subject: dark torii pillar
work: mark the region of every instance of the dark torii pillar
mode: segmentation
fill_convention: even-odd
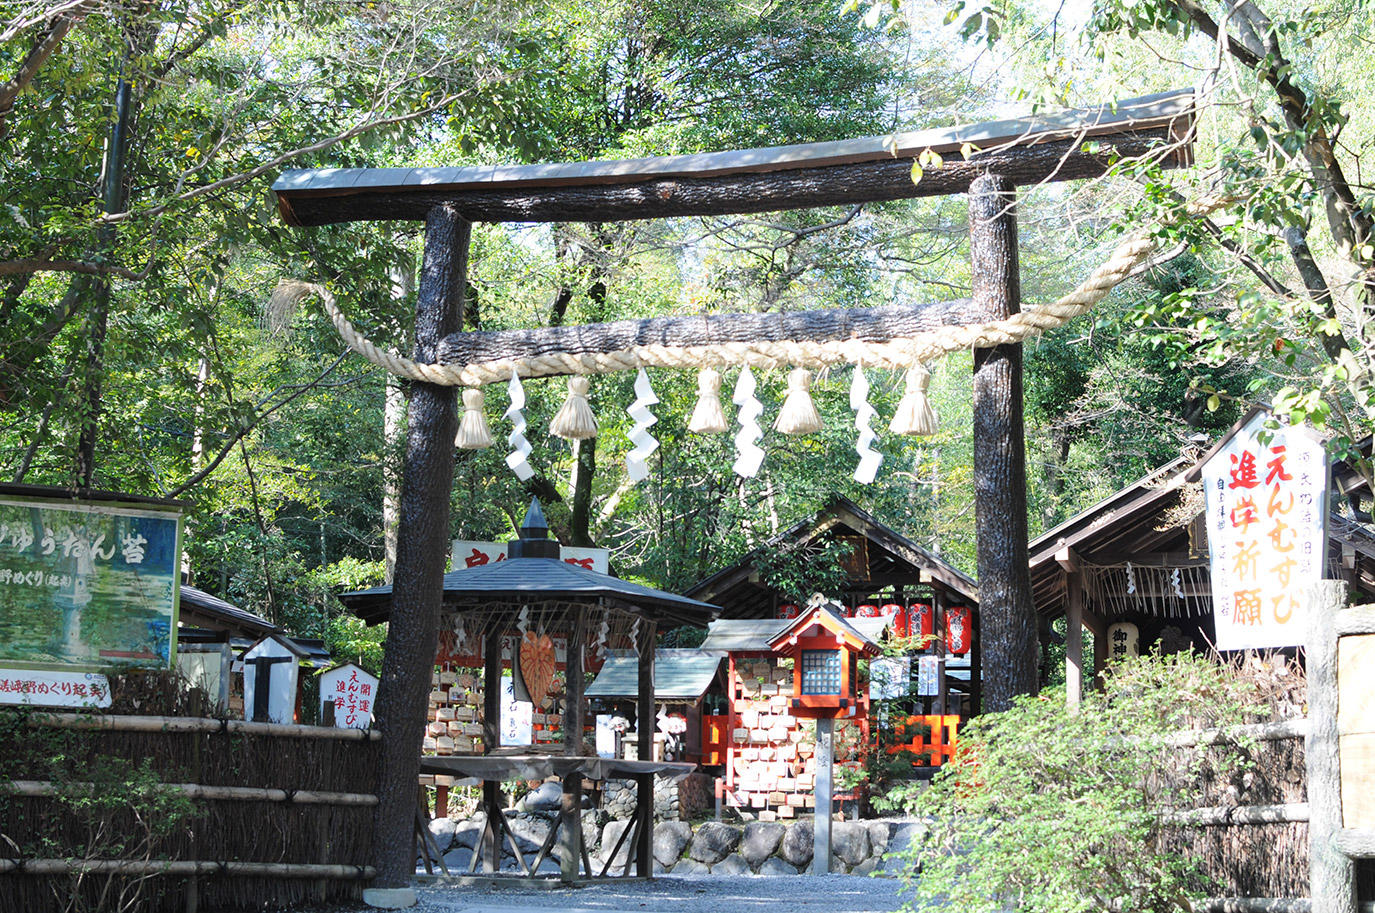
[[[363,901],[387,907],[398,903],[396,893],[407,892],[413,874],[412,833],[416,821],[417,789],[428,695],[437,643],[438,616],[442,600],[457,422],[454,387],[415,383],[410,397],[397,548],[390,617],[375,713],[383,734],[372,851],[376,875]],[[429,210],[426,220],[424,257],[416,307],[415,360],[434,362],[438,341],[460,330],[471,225],[450,205],[438,205]]]
[[[981,621],[980,673],[984,708],[993,711],[1007,710],[1014,695],[1036,692],[1038,683],[1037,629],[1029,579],[1022,373],[1022,347],[1018,343],[974,350],[973,428],[977,560]],[[988,173],[971,182],[969,198],[974,319],[999,321],[1020,310],[1020,293],[1015,186],[1009,179]]]

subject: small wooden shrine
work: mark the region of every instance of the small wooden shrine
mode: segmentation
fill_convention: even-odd
[[[427,663],[421,678],[431,689],[431,716],[414,740],[436,752],[421,757],[422,774],[481,779],[487,825],[469,871],[500,872],[504,841],[517,846],[505,820],[502,782],[559,777],[563,783],[562,809],[544,844],[530,863],[516,850],[515,860],[523,876],[538,870],[558,839],[560,868],[565,881],[608,874],[611,862],[595,873],[582,838],[583,779],[633,778],[637,785],[637,810],[625,835],[632,841],[623,872],[650,878],[654,775],[692,771],[692,764],[600,758],[589,740],[584,671],[608,649],[633,650],[637,657],[639,718],[654,718],[654,647],[657,625],[703,624],[716,615],[716,606],[619,579],[561,560],[559,543],[551,538],[539,502],[534,499],[504,561],[455,570],[443,576],[443,599],[437,620],[442,631],[434,667]],[[344,604],[370,624],[387,620],[391,609],[392,587],[386,586],[340,595]],[[638,758],[651,758],[653,727],[639,727]],[[555,738],[533,739],[535,707]],[[461,722],[463,736],[450,736],[454,722]],[[383,678],[382,692],[397,685]],[[562,661],[555,640],[562,641]],[[441,738],[449,741],[441,755]]]
[[[849,549],[842,562],[847,579],[837,592],[826,594],[838,603],[840,614],[848,619],[885,618],[893,636],[910,639],[911,654],[939,657],[943,670],[931,694],[915,695],[906,709],[914,714],[952,715],[966,718],[980,712],[982,679],[979,673],[979,588],[975,580],[888,526],[844,496],[834,495],[818,514],[777,534],[736,562],[691,586],[685,594],[722,606],[722,619],[790,619],[799,616],[804,598],[769,587],[762,569],[770,556],[782,550],[805,552],[836,542]]]
[[[1085,682],[1092,682],[1112,655],[1153,649],[1168,653],[1185,649],[1210,650],[1215,641],[1213,591],[1201,467],[1261,410],[1253,409],[1240,419],[1211,450],[1194,449],[1031,541],[1029,548],[1031,581],[1036,608],[1046,623],[1063,616],[1066,620],[1066,668],[1069,700],[1078,700]],[[1361,476],[1339,461],[1331,467],[1332,489],[1343,496],[1329,504],[1327,578],[1346,580],[1354,593],[1375,596],[1375,534],[1369,513],[1362,509],[1371,495]],[[1092,656],[1083,656],[1083,628],[1092,633]]]

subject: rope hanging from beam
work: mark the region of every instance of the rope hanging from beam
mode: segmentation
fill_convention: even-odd
[[[338,307],[332,292],[320,284],[294,283],[286,293],[296,297],[317,294],[344,342],[360,356],[400,377],[437,385],[477,387],[520,377],[604,374],[647,367],[698,368],[732,365],[771,369],[787,365],[814,369],[836,364],[862,364],[871,368],[908,369],[955,351],[1020,343],[1033,336],[1057,328],[1087,312],[1152,256],[1158,247],[1148,228],[1132,233],[1077,288],[1053,302],[1032,306],[1002,321],[942,326],[933,330],[884,341],[849,339],[829,341],[792,340],[718,343],[686,346],[640,345],[614,351],[577,353],[563,352],[460,364],[422,363],[381,348],[359,332]],[[1197,217],[1226,205],[1224,199],[1211,199],[1187,205],[1186,213]]]

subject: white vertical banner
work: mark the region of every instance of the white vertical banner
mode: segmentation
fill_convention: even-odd
[[[502,693],[500,716],[500,732],[499,741],[501,746],[527,746],[533,744],[533,703],[516,700],[514,692],[514,682],[511,674],[504,674],[501,681]]]
[[[937,656],[919,656],[918,661],[918,683],[917,694],[923,696],[935,696],[940,694],[940,683],[944,670],[944,659]]]
[[[1282,425],[1271,433],[1265,429],[1267,414],[1259,412],[1203,466],[1217,649],[1226,650],[1302,645],[1307,625],[1302,599],[1303,590],[1323,578],[1326,561],[1326,515],[1328,468],[1324,445],[1310,430]]]
[[[910,656],[874,658],[870,663],[870,696],[872,700],[887,700],[905,697],[909,691],[910,671]]]

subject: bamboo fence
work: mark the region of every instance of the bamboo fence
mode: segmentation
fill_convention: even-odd
[[[180,911],[260,908],[357,900],[368,877],[379,746],[376,733],[319,727],[247,723],[201,716],[204,700],[153,674],[112,679],[113,706],[105,713],[0,712],[0,910],[62,911],[75,896],[75,909],[95,909],[102,891],[141,890],[140,911]],[[185,810],[147,827],[143,823],[170,807]],[[150,794],[137,772],[142,767],[156,785]]]

